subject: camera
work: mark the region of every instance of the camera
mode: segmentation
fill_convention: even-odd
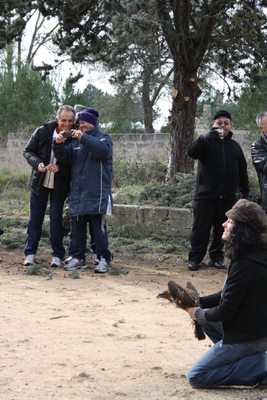
[[[63,137],[66,138],[71,138],[72,137],[72,133],[74,132],[71,131],[66,131],[63,133]]]
[[[224,129],[218,129],[218,131],[220,139],[224,139]]]

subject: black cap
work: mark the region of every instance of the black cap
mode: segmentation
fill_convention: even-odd
[[[214,116],[213,120],[215,120],[220,116],[224,116],[230,119],[231,121],[231,115],[228,111],[224,110],[220,110],[216,112]]]

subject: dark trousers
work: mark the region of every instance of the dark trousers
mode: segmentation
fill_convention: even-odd
[[[43,188],[43,192],[42,196],[38,196],[32,192],[30,196],[30,215],[27,232],[27,238],[24,250],[25,255],[36,254],[42,233],[42,228],[49,196],[50,198],[50,239],[52,250],[52,256],[63,259],[65,252],[63,244],[64,227],[63,226],[63,211],[64,201],[54,201],[54,193],[53,189]]]
[[[80,259],[85,259],[87,237],[88,223],[89,223],[91,239],[91,246],[98,259],[102,257],[106,259],[108,262],[111,261],[111,253],[108,247],[108,236],[107,232],[105,215],[99,214],[87,214],[72,218],[72,228],[71,235],[70,254],[74,257]]]
[[[72,219],[71,221],[70,219],[70,235],[69,233],[70,238],[68,246],[68,255],[71,256],[72,256],[72,235],[73,227],[72,229],[73,223]],[[91,249],[94,254],[96,254],[96,249],[94,237],[93,231],[91,225],[89,225],[89,231],[91,239]]]
[[[194,205],[194,218],[191,236],[191,248],[189,252],[189,261],[196,261],[199,265],[205,256],[209,243],[210,235],[211,237],[211,243],[209,249],[209,257],[214,262],[223,260],[223,243],[222,239],[223,229],[222,225],[227,219],[225,212],[232,208],[234,202],[221,198],[211,199],[195,200]]]

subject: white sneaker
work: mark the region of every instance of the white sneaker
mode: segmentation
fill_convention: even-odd
[[[73,257],[71,256],[69,256],[69,257],[65,259],[65,263],[67,264],[71,261]]]
[[[71,261],[67,262],[69,263],[65,265],[64,266],[63,268],[68,271],[71,271],[79,269],[87,269],[88,267],[85,261],[86,260],[80,259],[80,260],[76,258],[72,258]]]
[[[50,265],[50,267],[61,267],[62,265],[62,259],[61,259],[57,257],[52,257],[52,261]]]
[[[34,264],[36,260],[36,256],[33,254],[26,256],[26,258],[23,263],[24,266],[27,266],[34,265]]]
[[[94,268],[94,272],[99,273],[103,273],[108,272],[110,268],[110,264],[103,258],[101,258],[99,263],[95,269]]]

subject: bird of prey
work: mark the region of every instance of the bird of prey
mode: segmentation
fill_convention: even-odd
[[[194,286],[191,282],[187,282],[185,289],[174,281],[168,281],[168,289],[163,292],[158,294],[156,298],[163,298],[169,300],[174,306],[185,310],[190,307],[199,307],[199,294]],[[194,331],[195,337],[199,340],[205,339],[205,334],[201,325],[197,321],[193,321],[194,327]]]

